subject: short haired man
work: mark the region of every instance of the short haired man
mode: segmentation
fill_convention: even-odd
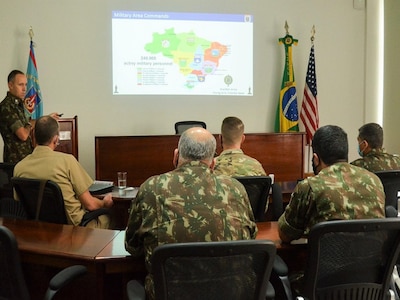
[[[113,202],[111,194],[107,194],[103,200],[93,197],[90,193],[88,189],[94,182],[73,155],[55,151],[59,141],[59,124],[52,116],[43,116],[36,121],[35,130],[35,137],[37,145],[32,153],[15,165],[14,172],[14,176],[19,177],[51,180],[57,183],[61,189],[63,195],[67,217],[69,223],[76,226],[80,224],[83,216],[86,212],[98,209],[103,207],[108,208],[112,206]],[[109,228],[110,221],[108,215],[101,215],[97,219],[88,223],[86,227],[103,228]]]
[[[177,148],[174,152],[174,162],[176,169],[163,174],[151,177],[142,184],[132,205],[125,238],[125,246],[128,252],[135,256],[145,255],[145,261],[149,274],[146,278],[145,286],[148,299],[154,299],[154,290],[151,272],[151,259],[154,249],[158,246],[166,243],[216,241],[249,239],[256,238],[257,229],[247,194],[243,186],[236,180],[228,176],[213,174],[211,170],[213,166],[216,143],[214,136],[204,128],[194,127],[186,130],[180,137]]]
[[[375,123],[367,123],[359,128],[359,134],[357,138],[358,144],[358,153],[362,157],[354,161],[350,164],[364,168],[372,172],[382,171],[389,170],[400,170],[400,156],[394,155],[387,153],[383,147],[383,129],[379,124]]]
[[[376,175],[364,169],[348,164],[348,144],[347,135],[339,126],[329,125],[320,128],[315,132],[312,143],[313,153],[312,163],[315,176],[309,177],[298,183],[284,212],[278,221],[280,238],[284,242],[289,242],[308,234],[311,227],[315,224],[323,221],[343,219],[385,218],[385,195],[381,181]]]
[[[219,174],[223,174],[231,176],[266,176],[266,172],[260,162],[253,158],[245,154],[241,148],[241,146],[245,140],[244,129],[244,124],[239,118],[231,116],[232,117],[227,117],[223,120],[221,128],[221,142],[223,151],[221,153],[215,160],[215,164],[214,173]]]
[[[9,90],[5,98],[0,104],[0,132],[3,138],[4,144],[3,161],[6,162],[16,163],[22,159],[33,151],[32,141],[30,135],[33,124],[25,114],[24,101],[27,85],[27,79],[24,73],[18,70],[12,70],[8,76],[8,86]]]

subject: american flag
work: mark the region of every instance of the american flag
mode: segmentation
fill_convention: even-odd
[[[315,70],[315,66],[314,45],[312,45],[310,53],[305,85],[301,110],[300,117],[304,125],[306,132],[307,144],[311,143],[314,133],[318,129],[319,125],[318,107],[317,98],[317,83]]]

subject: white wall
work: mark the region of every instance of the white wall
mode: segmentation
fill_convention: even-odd
[[[384,109],[383,114],[384,118],[383,127],[385,132],[384,145],[388,152],[395,153],[400,153],[400,140],[399,136],[400,120],[399,116],[400,108],[399,86],[400,74],[400,61],[399,57],[400,53],[400,42],[399,38],[400,26],[400,1],[396,0],[385,0],[385,41],[384,43],[385,47],[384,51],[385,55],[384,72]]]
[[[316,26],[315,48],[320,120],[320,125],[335,124],[341,126],[348,132],[350,145],[350,160],[356,159],[356,142],[357,130],[364,121],[365,86],[366,36],[366,9],[354,9],[352,0],[247,0],[215,1],[208,0],[200,1],[178,0],[172,1],[150,0],[143,1],[133,0],[108,1],[100,0],[71,0],[67,1],[41,0],[15,0],[0,2],[0,43],[1,47],[0,64],[0,95],[5,95],[7,90],[6,76],[13,69],[26,70],[29,47],[28,27],[33,26],[36,55],[45,113],[62,112],[66,118],[78,115],[80,161],[90,174],[94,177],[94,137],[98,135],[124,135],[173,134],[174,121],[185,119],[198,119],[206,122],[211,132],[218,133],[222,119],[228,115],[236,115],[244,120],[247,132],[272,132],[284,64],[284,47],[278,44],[278,38],[285,36],[284,21],[288,21],[290,34],[299,40],[299,44],[293,48],[293,57],[300,109],[310,46],[310,33],[312,26]],[[219,98],[174,96],[157,97],[151,96],[131,97],[125,96],[112,98],[111,63],[111,13],[112,9],[125,10],[190,11],[240,13],[254,14],[254,97],[223,97]]]

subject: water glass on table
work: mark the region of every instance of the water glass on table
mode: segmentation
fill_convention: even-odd
[[[119,172],[117,173],[118,177],[118,188],[121,189],[125,189],[127,186],[127,172]]]

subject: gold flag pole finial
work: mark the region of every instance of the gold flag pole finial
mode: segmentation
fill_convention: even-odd
[[[313,45],[314,42],[316,30],[315,29],[315,25],[313,25],[311,32],[311,38],[310,38]]]
[[[287,36],[289,33],[289,27],[287,21],[285,21],[285,26],[284,27],[286,31]]]
[[[30,26],[29,33],[28,31],[31,41],[32,41],[34,34],[32,26]]]

